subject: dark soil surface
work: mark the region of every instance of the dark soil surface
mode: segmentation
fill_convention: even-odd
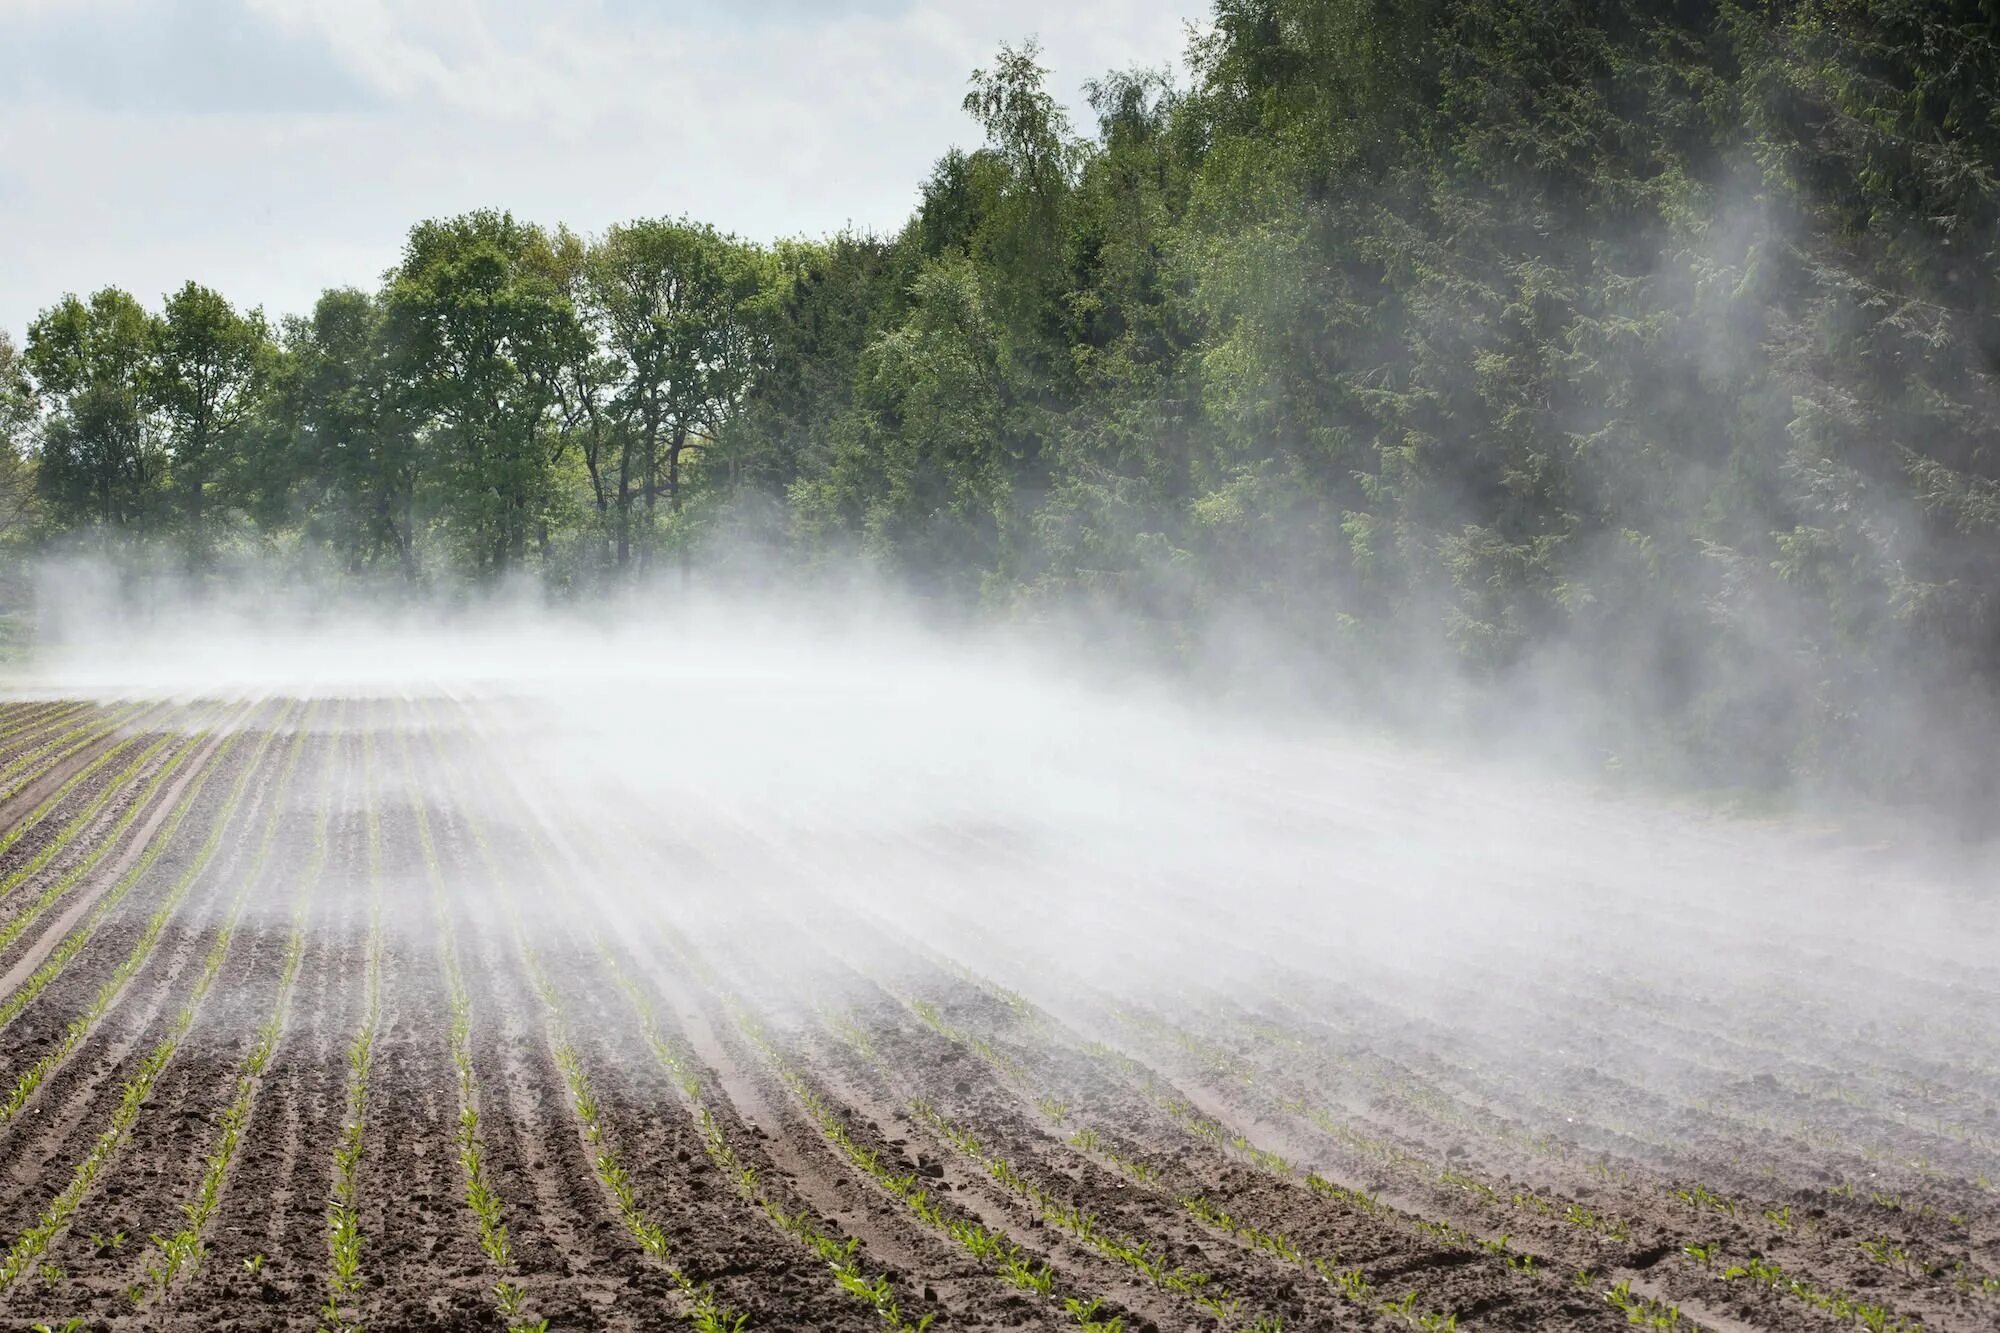
[[[1603,940],[1645,941],[1666,916],[1577,897],[1577,965],[1523,971],[1503,949],[1471,964],[1456,950],[1415,988],[1429,942],[1315,967],[1212,941],[1205,966],[1138,988],[1118,930],[1053,941],[1040,934],[1034,887],[1000,903],[943,887],[916,906],[883,911],[843,890],[812,901],[773,888],[814,855],[731,830],[689,831],[667,813],[523,772],[455,705],[433,700],[116,707],[37,701],[0,705],[0,805],[0,922],[28,922],[1,950],[0,1093],[0,1326],[111,1329],[924,1329],[1997,1329],[2000,1306],[2000,959],[1952,966],[1881,943],[1868,966],[1899,981],[1861,1015],[1837,998],[1850,940],[1761,932],[1724,919],[1674,925],[1758,981],[1741,991],[1681,992],[1672,973],[1618,965]],[[961,856],[949,831],[911,855],[950,885]],[[345,1197],[359,1245],[335,1243]]]

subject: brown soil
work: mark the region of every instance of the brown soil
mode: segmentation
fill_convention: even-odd
[[[1796,939],[1757,993],[1689,997],[1625,969],[1454,965],[1419,992],[1360,954],[1334,970],[1287,966],[1213,942],[1213,974],[1191,971],[1170,988],[1123,988],[1116,932],[1061,949],[971,896],[940,892],[921,914],[828,897],[809,912],[752,873],[723,874],[671,822],[535,785],[448,705],[344,701],[286,715],[269,702],[225,745],[220,706],[153,710],[50,758],[0,806],[1,828],[25,819],[105,746],[177,737],[132,774],[121,756],[75,787],[0,858],[0,876],[28,862],[123,774],[125,785],[0,906],[1,922],[88,855],[149,790],[117,844],[0,956],[10,995],[61,960],[0,1032],[0,1089],[40,1071],[0,1126],[0,1327],[147,1329],[672,1328],[714,1305],[719,1326],[773,1329],[1215,1329],[1764,1329],[2000,1327],[2000,966],[1944,968],[1886,949],[1876,962],[1908,983],[1817,1055],[1792,1040],[1801,1022],[1843,1022],[1809,968],[1837,957],[1839,940]],[[356,1283],[337,1293],[331,1225],[357,1038],[372,1035],[353,1201],[361,1239]],[[0,708],[0,761],[89,719],[91,709],[28,701]],[[162,1283],[163,1241],[192,1221],[199,1258]],[[1716,922],[1703,937],[1722,956],[1776,947]],[[1659,923],[1632,907],[1600,910],[1600,929],[1641,936]],[[495,1200],[484,1229],[467,1193],[474,1178]],[[369,959],[379,960],[379,1017],[368,1027]],[[232,1103],[242,1114],[234,1150],[217,1158]]]

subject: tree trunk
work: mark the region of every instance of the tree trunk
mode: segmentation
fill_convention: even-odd
[[[621,571],[629,567],[631,555],[631,508],[632,492],[630,482],[633,444],[629,431],[621,431],[617,484],[617,566]]]
[[[415,584],[417,573],[414,558],[413,533],[414,529],[413,500],[406,498],[404,520],[397,534],[400,563],[405,583]]]
[[[201,535],[204,516],[205,482],[205,458],[198,452],[193,464],[192,491],[190,509],[190,536],[198,545]]]
[[[668,493],[671,513],[675,520],[678,557],[682,586],[684,590],[691,584],[691,557],[686,535],[680,526],[681,500],[679,477],[680,460],[687,446],[687,430],[685,424],[676,428],[674,439],[668,451]]]
[[[661,410],[657,400],[649,400],[647,407],[641,485],[645,510],[640,545],[639,566],[642,572],[649,570],[656,538],[655,516],[658,468],[658,451]]]
[[[643,477],[644,527],[640,561],[642,571],[650,567],[652,551],[656,541],[656,510],[658,466],[657,430],[650,432],[647,442]]]

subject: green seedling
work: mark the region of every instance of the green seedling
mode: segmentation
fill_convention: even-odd
[[[1414,1318],[1415,1306],[1418,1295],[1417,1291],[1409,1291],[1401,1300],[1381,1302],[1378,1308],[1382,1313],[1408,1320]]]
[[[1628,1324],[1655,1329],[1668,1330],[1679,1328],[1683,1320],[1678,1307],[1634,1294],[1629,1280],[1623,1280],[1612,1287],[1606,1294],[1607,1301],[1624,1314]]]
[[[1784,1277],[1783,1268],[1776,1263],[1754,1257],[1741,1264],[1727,1267],[1721,1276],[1727,1281],[1745,1279],[1768,1290],[1775,1289]]]
[[[1083,1333],[1122,1333],[1123,1325],[1122,1316],[1106,1320],[1100,1320],[1095,1317],[1102,1304],[1101,1298],[1093,1298],[1087,1302],[1071,1297],[1065,1299],[1064,1307],[1067,1314]]]
[[[1226,1291],[1212,1296],[1205,1293],[1196,1295],[1194,1299],[1197,1306],[1205,1311],[1225,1326],[1234,1320],[1242,1305],[1241,1298],[1230,1297]]]

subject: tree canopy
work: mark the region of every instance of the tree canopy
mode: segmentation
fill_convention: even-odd
[[[233,547],[271,549],[415,586],[527,573],[580,593],[613,586],[664,550],[725,578],[731,542],[751,536],[803,575],[854,559],[943,604],[1030,615],[1081,606],[1120,614],[1173,654],[1221,623],[1254,623],[1344,695],[1416,662],[1495,688],[1562,678],[1609,702],[1589,741],[1609,757],[1731,784],[1860,771],[1878,788],[1933,785],[1936,729],[1992,728],[2000,639],[2000,23],[1985,0],[1659,0],[1610,7],[1573,0],[1221,0],[1187,52],[1187,80],[1140,67],[1091,82],[1086,134],[1054,97],[1035,46],[1006,47],[971,77],[963,105],[976,143],[944,153],[899,232],[754,245],[687,219],[634,219],[587,238],[488,211],[420,223],[379,291],[341,290],[275,327],[191,282],[152,315],[123,291],[64,298],[36,319],[18,356],[0,345],[0,401],[10,447],[8,530],[171,539],[198,565]]]

